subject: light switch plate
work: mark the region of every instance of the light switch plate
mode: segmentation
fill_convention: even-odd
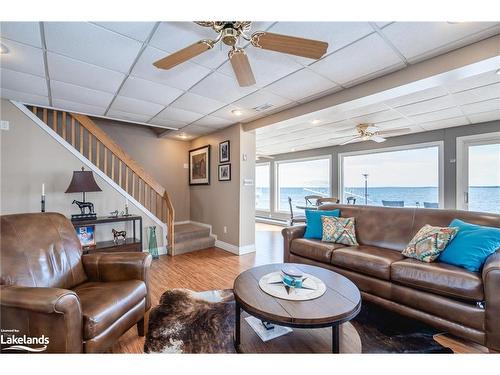
[[[253,179],[244,179],[243,181],[243,185],[246,186],[252,186],[253,184]]]
[[[1,120],[0,121],[0,130],[9,130],[9,126],[10,127],[9,121]]]

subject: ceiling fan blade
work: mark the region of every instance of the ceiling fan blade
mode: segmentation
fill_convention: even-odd
[[[374,141],[378,143],[381,143],[386,141],[386,139],[378,135],[374,135],[370,137],[370,140]]]
[[[187,47],[165,57],[153,63],[154,66],[161,69],[170,69],[174,67],[179,64],[191,59],[212,48],[214,44],[214,41],[208,40],[201,40]]]
[[[345,145],[350,143],[356,140],[361,139],[363,138],[361,136],[357,136],[352,138],[351,138],[346,141],[343,142],[338,145]]]
[[[268,50],[300,56],[313,59],[320,59],[326,52],[328,47],[328,43],[316,40],[307,39],[266,32],[257,32],[252,35],[251,40],[252,45],[256,47]]]
[[[256,82],[247,56],[243,49],[234,49],[229,52],[229,58],[236,77],[240,86],[243,87],[254,85]]]
[[[411,129],[409,128],[400,128],[396,129],[382,130],[377,131],[377,134],[380,135],[390,135],[405,134],[411,131]]]

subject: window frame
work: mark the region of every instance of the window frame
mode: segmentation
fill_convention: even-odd
[[[255,207],[255,210],[256,214],[262,213],[268,216],[271,212],[272,206],[272,194],[273,196],[272,187],[272,178],[271,171],[272,173],[271,163],[269,162],[260,162],[255,164],[255,167],[262,166],[268,166],[269,170],[268,172],[269,184],[269,205],[268,209],[262,209]],[[257,189],[257,183],[255,183],[255,189]]]
[[[310,157],[298,158],[282,160],[276,160],[274,163],[274,182],[275,180],[274,203],[273,212],[280,214],[285,214],[290,215],[289,210],[280,210],[279,207],[280,190],[279,171],[279,166],[283,164],[297,163],[302,162],[320,160],[328,160],[328,185],[331,195],[333,192],[333,178],[332,170],[333,172],[332,154],[325,154],[323,155],[314,156]]]
[[[381,148],[347,152],[339,153],[338,156],[338,187],[339,197],[341,204],[344,200],[344,193],[343,188],[344,178],[343,174],[344,170],[343,166],[345,157],[362,155],[376,154],[389,152],[411,150],[435,147],[439,148],[438,149],[438,190],[439,208],[444,208],[444,140],[428,142],[413,144],[408,144]]]

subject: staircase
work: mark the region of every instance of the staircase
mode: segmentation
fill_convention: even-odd
[[[201,231],[184,228],[180,225],[181,237],[178,241],[174,235],[174,220],[175,214],[173,205],[165,188],[152,177],[134,160],[122,149],[95,123],[88,116],[45,108],[17,105],[23,112],[27,112],[26,108],[62,138],[59,142],[65,142],[86,158],[125,191],[131,197],[162,222],[166,224],[167,230],[166,239],[168,255],[176,255],[176,246],[179,245],[181,251],[185,252],[192,246],[198,247],[202,242],[208,244],[206,230]]]
[[[175,236],[175,247],[176,255],[207,248],[215,246],[215,239],[210,232],[210,228],[195,224],[188,223],[190,224],[177,224],[174,226]]]

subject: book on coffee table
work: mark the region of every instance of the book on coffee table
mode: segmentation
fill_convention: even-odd
[[[245,318],[245,319],[252,329],[253,329],[263,342],[267,342],[268,341],[287,334],[293,331],[292,328],[276,325],[274,325],[274,328],[269,330],[263,325],[261,320],[252,316],[250,316]]]

